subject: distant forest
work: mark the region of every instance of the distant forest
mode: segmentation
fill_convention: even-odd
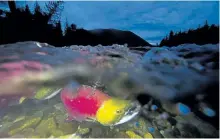
[[[211,44],[215,44],[219,43],[219,26],[213,24],[210,26],[209,27],[207,20],[204,25],[195,29],[189,29],[188,31],[182,32],[180,31],[175,33],[171,30],[169,34],[169,36],[167,36],[160,42],[160,46],[167,46],[172,47],[170,46],[175,46],[186,43],[194,43],[198,45]]]
[[[0,10],[0,44],[4,44],[11,43],[26,41],[34,41],[45,42],[52,45],[57,46],[80,45],[97,45],[101,41],[88,31],[81,28],[77,28],[76,24],[69,24],[66,20],[64,32],[62,31],[60,18],[63,7],[63,1],[51,1],[45,4],[44,10],[40,7],[38,3],[35,4],[34,12],[31,12],[27,4],[24,8],[17,8],[15,1],[2,1],[9,5],[10,11]],[[195,43],[200,45],[210,43],[219,43],[219,26],[211,25],[210,27],[207,22],[204,26],[193,30],[191,29],[186,32],[180,32],[174,33],[172,30],[169,35],[162,40],[159,45],[162,46],[173,46],[186,43]],[[108,44],[110,40],[105,40],[101,39],[104,44]]]
[[[66,40],[71,33],[76,30],[76,25],[74,24],[68,25],[68,23],[66,23],[65,34],[64,32],[64,35],[61,27],[60,14],[62,11],[62,6],[63,2],[62,1],[58,1],[48,2],[44,8],[45,8],[44,12],[36,1],[34,12],[31,12],[27,4],[24,8],[17,8],[16,5],[15,1],[8,1],[8,6],[9,4],[10,11],[4,11],[0,9],[0,44],[14,43],[20,41],[27,41],[29,40],[34,41],[45,42],[51,44],[55,46],[63,46],[63,40]]]

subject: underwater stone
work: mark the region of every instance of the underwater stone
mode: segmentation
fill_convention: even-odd
[[[187,119],[184,119],[182,116],[178,115],[177,116],[176,115],[174,119],[178,122],[176,123],[187,123]]]
[[[116,138],[129,138],[129,136],[124,132],[118,132],[114,134],[113,137]]]
[[[200,137],[200,133],[196,127],[196,126],[193,125],[188,123],[177,123],[176,128],[180,131],[182,139],[183,138],[198,138]]]
[[[151,133],[153,133],[155,130],[155,128],[153,127],[148,127],[148,131]]]
[[[159,129],[159,130],[163,130],[167,128],[171,128],[171,124],[166,120],[164,120],[160,119],[162,120],[157,120],[153,121],[153,125]]]
[[[180,137],[180,133],[178,129],[174,127],[172,128],[165,129],[163,132],[160,133],[166,138],[175,138]]]
[[[67,116],[64,114],[56,114],[56,115],[55,119],[57,123],[63,123],[65,121]]]
[[[137,122],[135,122],[134,131],[135,131],[140,134],[143,135],[147,130],[146,120],[142,119],[144,118],[139,118]]]
[[[34,129],[32,128],[27,128],[25,129],[20,133],[26,137],[32,137],[32,136],[34,133]]]
[[[178,103],[177,106],[177,108],[179,112],[179,114],[184,115],[188,115],[191,111],[189,107],[184,104],[180,103]]]
[[[152,133],[153,137],[156,138],[163,138],[163,137],[160,132],[156,129],[155,132]]]
[[[219,137],[219,133],[218,130],[217,130],[211,125],[207,123],[203,122],[201,122],[197,127],[198,130],[200,131],[201,137],[208,138],[215,138]]]
[[[126,133],[129,137],[130,138],[143,138],[134,132],[129,130],[130,131],[126,131]]]
[[[150,134],[152,133],[146,133],[144,136],[144,138],[152,138],[154,137]]]
[[[83,135],[87,134],[92,130],[89,128],[82,128],[78,127],[77,134]]]
[[[54,108],[58,111],[65,112],[65,110],[63,104],[64,103],[58,103],[54,105]]]
[[[64,133],[65,134],[69,134],[73,133],[77,131],[77,126],[75,126],[75,124],[71,122],[69,123],[59,123],[58,128],[59,129],[63,131]]]
[[[65,135],[63,131],[62,130],[54,129],[52,130],[51,131],[51,135],[55,137],[57,137]]]
[[[174,118],[170,117],[167,119],[170,124],[172,125],[176,125],[177,122]]]
[[[50,117],[47,119],[43,119],[40,123],[35,129],[35,131],[39,133],[39,134],[43,134],[50,135],[52,131],[56,129],[57,127],[54,117]]]
[[[153,121],[154,119],[160,115],[160,113],[156,111],[150,111],[144,110],[143,113],[144,118],[145,118],[149,121]]]
[[[101,127],[92,127],[92,130],[90,134],[89,135],[94,138],[105,137],[106,135],[106,130]],[[108,130],[108,129],[107,128],[107,130]],[[111,131],[112,131],[112,130],[111,129]]]
[[[33,127],[39,123],[43,115],[43,112],[39,111],[40,112],[36,112],[33,116],[26,117],[28,118],[17,122],[11,126],[9,130],[10,130],[9,133],[10,135],[14,135],[19,132],[26,128]]]
[[[210,108],[206,107],[207,108],[203,108],[202,111],[206,116],[210,117],[214,117],[216,115],[215,111]]]
[[[158,109],[159,108],[155,105],[152,105],[151,108],[152,111],[154,111]]]
[[[10,126],[11,127],[13,124],[13,122],[6,122],[8,121],[4,122],[0,125],[0,136],[5,132],[7,132]]]

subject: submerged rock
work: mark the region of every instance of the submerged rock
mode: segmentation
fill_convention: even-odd
[[[142,137],[135,133],[136,132],[130,131],[126,131],[126,133],[129,137],[130,138],[142,138]]]
[[[180,136],[184,138],[200,138],[201,137],[199,132],[197,128],[191,124],[177,124],[177,128],[180,132],[181,135]]]
[[[35,129],[35,132],[39,133],[41,136],[42,134],[47,136],[49,137],[50,135],[54,135],[52,134],[56,132],[53,131],[57,129],[57,126],[54,118],[52,117],[47,118],[49,119],[43,119],[40,123]]]
[[[42,112],[38,112],[36,113],[32,116],[27,117],[26,119],[15,122],[9,129],[9,134],[11,135],[15,135],[15,134],[20,132],[27,128],[34,128],[40,121],[43,115],[43,113]]]

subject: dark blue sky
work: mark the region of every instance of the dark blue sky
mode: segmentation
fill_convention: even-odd
[[[216,1],[205,2],[203,1],[187,1],[153,1],[155,2],[147,1],[139,1],[127,2],[123,1],[107,2],[87,2],[65,1],[61,20],[64,21],[67,19],[69,23],[75,23],[78,27],[82,27],[86,29],[105,28],[112,28],[125,30],[129,30],[135,33],[151,43],[155,43],[160,41],[164,36],[168,34],[171,29],[175,31],[183,30],[191,28],[196,28],[199,24],[203,25],[205,20],[207,19],[209,23],[219,24],[219,18],[218,20],[219,10],[219,3]],[[32,7],[36,2],[25,2]],[[40,2],[40,4],[43,8],[45,2]]]

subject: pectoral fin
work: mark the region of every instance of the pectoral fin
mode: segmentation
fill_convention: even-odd
[[[96,119],[94,118],[88,117],[90,118],[86,118],[86,121],[91,122],[96,122]]]

